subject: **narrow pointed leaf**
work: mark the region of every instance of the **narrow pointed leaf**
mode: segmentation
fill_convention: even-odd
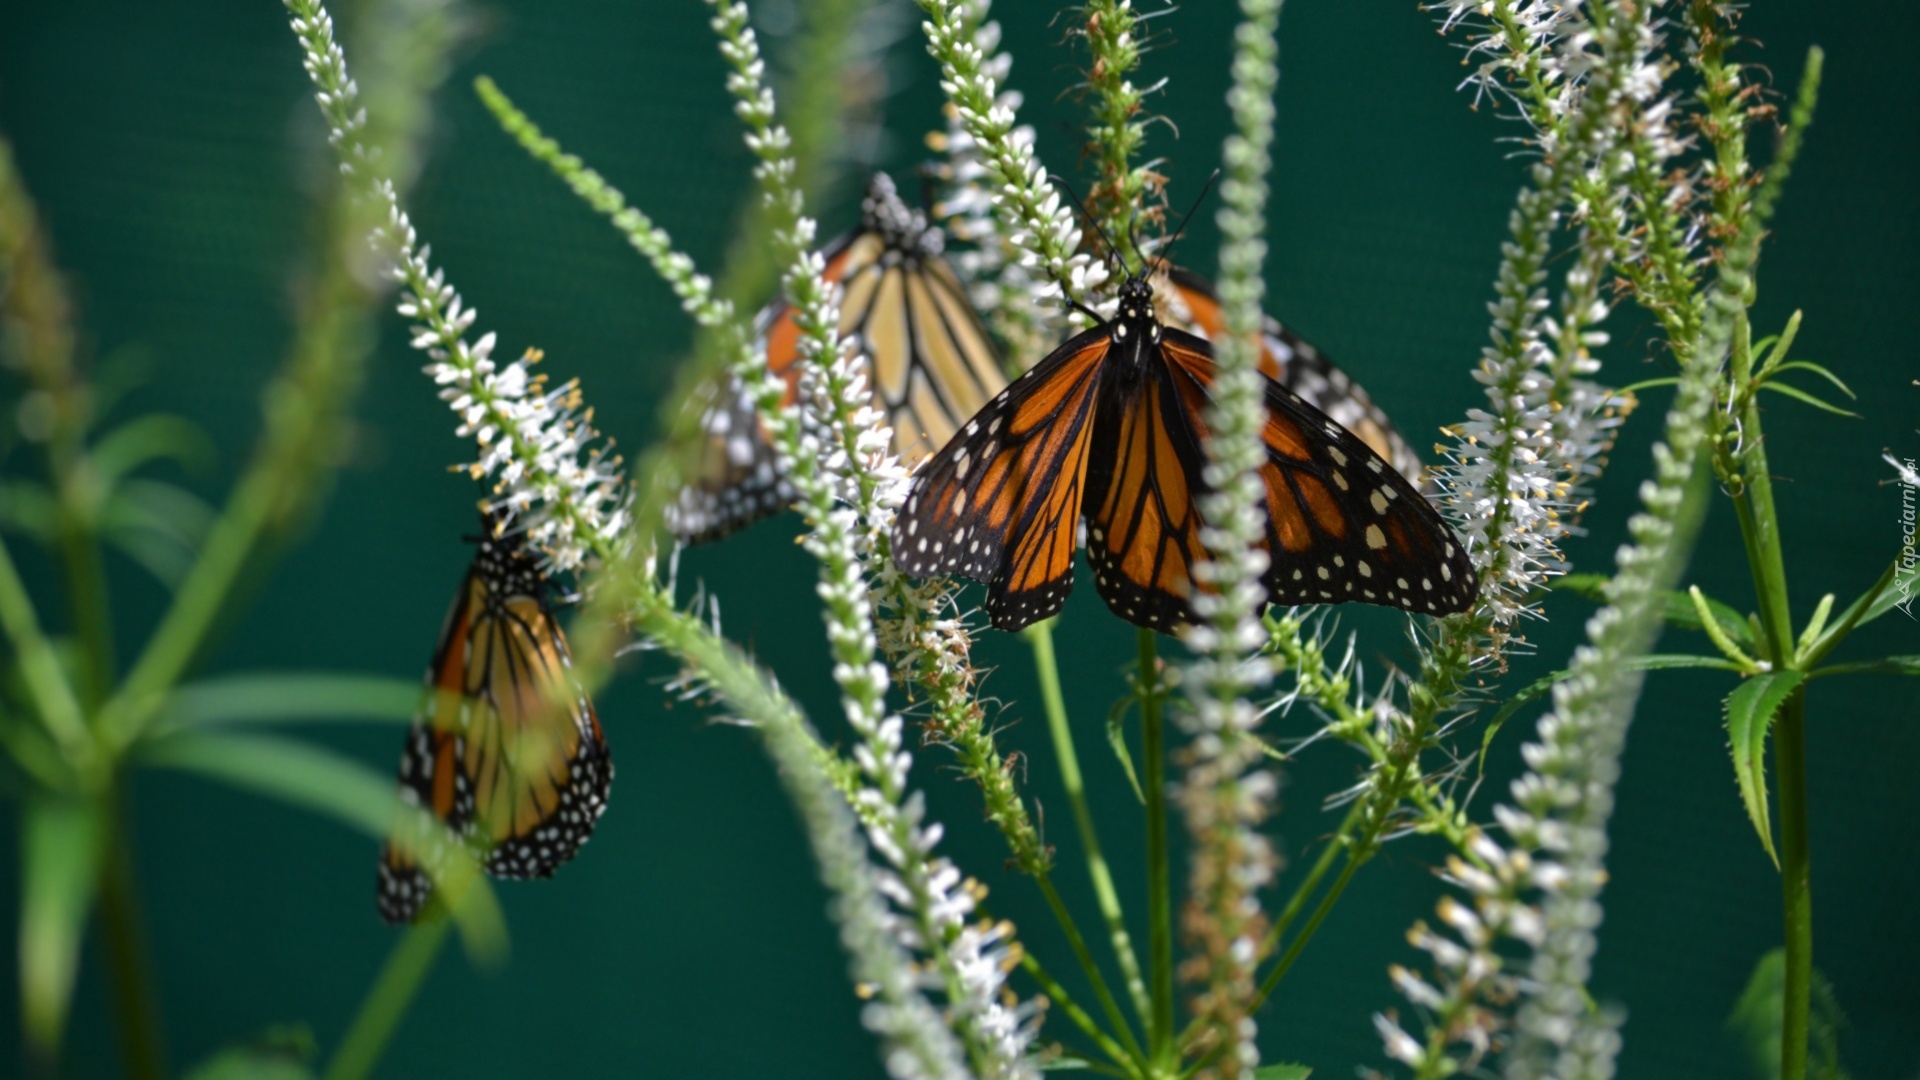
[[[1817,640],[1806,652],[1801,662],[1805,667],[1815,664],[1829,653],[1855,629],[1872,621],[1897,606],[1910,611],[1914,580],[1911,576],[1904,582],[1899,581],[1899,564],[1897,558],[1867,590],[1863,592]]]
[[[1718,626],[1728,638],[1744,648],[1751,648],[1755,642],[1752,629],[1746,617],[1730,605],[1710,597],[1703,597]],[[1665,596],[1664,621],[1673,626],[1698,632],[1706,631],[1688,592],[1670,589]],[[1609,578],[1599,574],[1569,574],[1554,580],[1552,588],[1572,592],[1598,602],[1605,603],[1603,588]]]
[[[1809,370],[1823,377],[1850,398],[1857,399],[1857,395],[1840,378],[1827,368],[1811,361],[1797,360],[1782,364],[1775,368],[1775,373],[1796,369]]]
[[[19,950],[23,1028],[27,1040],[43,1061],[55,1061],[68,1014],[86,925],[95,894],[104,836],[104,820],[97,803],[71,800],[39,799],[27,804],[23,815],[22,860],[23,867]]]
[[[1297,1064],[1275,1063],[1257,1067],[1254,1071],[1255,1080],[1307,1080],[1313,1070],[1309,1067]]]
[[[1771,833],[1766,784],[1766,746],[1774,716],[1790,694],[1805,681],[1803,672],[1787,670],[1759,674],[1743,682],[1726,698],[1725,711],[1733,764],[1742,799],[1764,847],[1778,867],[1778,857]]]
[[[1130,697],[1119,701],[1110,709],[1106,725],[1107,740],[1122,768],[1138,800],[1145,805],[1144,793],[1139,781],[1125,737],[1125,718],[1135,699]]]
[[[1479,771],[1483,775],[1488,749],[1501,727],[1517,712],[1528,704],[1544,696],[1553,684],[1565,678],[1569,672],[1563,669],[1550,673],[1525,687],[1508,700],[1489,722],[1483,737],[1479,757]],[[1686,654],[1653,654],[1628,661],[1629,665],[1640,670],[1660,670],[1680,668],[1707,668],[1740,672],[1739,666],[1724,658]]]
[[[1831,414],[1858,419],[1861,415],[1828,402],[1812,394],[1786,383],[1780,382],[1768,382],[1761,385],[1760,389],[1773,391],[1795,399]]]
[[[1882,674],[1920,676],[1920,654],[1887,657],[1873,661],[1858,662],[1833,665],[1816,670],[1810,674],[1810,678],[1852,674]]]
[[[319,721],[409,721],[421,704],[424,692],[419,681],[365,675],[318,673],[256,673],[203,680],[181,688],[172,697],[162,714],[162,722],[172,727],[193,728],[237,724],[268,724]]]
[[[146,743],[139,755],[145,763],[195,772],[336,819],[376,838],[386,839],[401,813],[425,813],[405,806],[396,795],[395,782],[352,759],[314,745],[278,736],[210,730],[185,730]],[[449,858],[443,866],[428,865],[436,889],[446,900],[471,956],[491,964],[504,956],[506,944],[504,920],[494,894],[472,858]],[[465,844],[452,834],[444,835],[446,851],[465,852]]]

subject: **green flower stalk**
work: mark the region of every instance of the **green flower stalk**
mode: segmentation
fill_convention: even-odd
[[[942,66],[942,86],[955,110],[959,124],[974,141],[991,178],[993,204],[1007,242],[1039,271],[1035,298],[1083,301],[1108,278],[1105,267],[1079,250],[1080,229],[1071,206],[1066,204],[1033,153],[1031,131],[1016,127],[1015,102],[1002,98],[999,87],[1007,65],[998,58],[998,27],[979,22],[979,7],[967,0],[917,0],[927,18],[923,25],[930,52]]]
[[[877,661],[878,643],[862,556],[885,559],[893,512],[904,496],[905,473],[891,453],[892,434],[883,415],[869,404],[865,359],[838,334],[839,310],[814,244],[815,228],[794,181],[789,137],[777,121],[773,94],[763,81],[764,68],[744,3],[709,0],[717,8],[712,23],[732,72],[727,82],[758,162],[754,172],[769,205],[777,254],[789,267],[782,282],[801,334],[801,380],[798,411],[781,407],[782,388],[762,362],[734,373],[751,392],[811,529],[804,545],[821,563],[819,594],[826,607],[829,641],[846,717],[861,742],[854,755],[868,783],[860,795],[861,813],[875,820],[869,839],[892,868],[881,875],[883,889],[899,907],[902,946],[926,954],[943,985],[952,1022],[975,1073],[986,1078],[1029,1076],[1027,1011],[1000,1000],[1014,946],[1007,923],[965,922],[975,907],[972,890],[949,861],[932,853],[943,830],[924,821],[924,803],[907,785],[911,756],[903,747],[903,720],[887,712],[888,669]]]
[[[1087,86],[1093,97],[1093,117],[1088,130],[1087,154],[1098,163],[1099,179],[1088,195],[1090,210],[1106,223],[1107,233],[1117,242],[1135,234],[1142,219],[1160,217],[1160,206],[1145,207],[1142,202],[1162,191],[1164,180],[1150,164],[1135,166],[1133,160],[1145,141],[1146,128],[1151,118],[1143,114],[1145,98],[1165,82],[1143,88],[1135,86],[1128,76],[1138,68],[1144,45],[1140,35],[1143,18],[1135,13],[1131,0],[1096,0],[1086,6],[1086,21],[1080,32],[1086,41],[1091,63],[1087,73]],[[1123,260],[1130,260],[1134,253],[1125,251],[1115,253]]]
[[[1194,846],[1183,929],[1195,954],[1189,962],[1189,978],[1202,985],[1193,1007],[1213,1052],[1212,1073],[1224,1077],[1250,1077],[1259,1057],[1254,1038],[1255,967],[1265,926],[1257,892],[1271,880],[1274,857],[1258,827],[1270,811],[1277,782],[1260,767],[1261,747],[1255,734],[1261,715],[1248,696],[1269,677],[1258,613],[1264,599],[1263,491],[1259,470],[1267,458],[1261,432],[1267,420],[1263,378],[1257,368],[1263,292],[1264,227],[1276,88],[1278,0],[1242,0],[1228,100],[1236,126],[1225,147],[1219,222],[1223,238],[1219,286],[1228,331],[1217,344],[1217,366],[1207,424],[1203,543],[1211,558],[1196,567],[1195,609],[1201,620],[1185,638],[1195,655],[1187,676],[1193,710],[1181,719],[1193,742],[1180,798]]]

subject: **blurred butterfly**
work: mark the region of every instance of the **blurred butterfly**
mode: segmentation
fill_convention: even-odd
[[[840,334],[855,338],[869,360],[872,404],[885,412],[894,431],[894,449],[909,467],[949,440],[961,424],[1007,384],[1000,355],[968,300],[966,291],[943,256],[944,233],[902,202],[888,176],[876,173],[866,190],[860,226],[824,249],[825,280],[842,289]],[[702,413],[703,441],[693,476],[666,514],[669,527],[687,544],[717,539],[790,506],[796,496],[779,472],[775,454],[738,380],[716,385]],[[776,300],[756,320],[770,369],[785,382],[785,404],[796,400],[799,389],[800,331],[787,304]]]
[[[497,515],[485,514],[477,551],[451,607],[425,679],[429,694],[406,737],[398,773],[400,799],[405,806],[423,808],[467,844],[492,875],[511,878],[549,877],[587,841],[606,804],[614,767],[591,701],[574,682],[568,647],[557,622],[536,557]],[[426,902],[433,887],[423,862],[435,862],[437,837],[411,827],[405,817],[382,850],[377,904],[388,923],[412,921]]]
[[[994,626],[1012,631],[1057,613],[1072,586],[1073,556],[1081,518],[1098,591],[1116,615],[1143,627],[1169,631],[1193,620],[1194,566],[1206,557],[1197,498],[1205,492],[1203,443],[1215,359],[1206,339],[1161,323],[1146,274],[1123,282],[1115,316],[1074,337],[1001,392],[920,468],[892,536],[895,559],[908,575],[957,574],[989,584],[986,609]],[[1435,616],[1467,609],[1478,594],[1475,575],[1463,547],[1417,487],[1367,444],[1266,371],[1264,381],[1268,418],[1261,433],[1268,459],[1260,469],[1270,566],[1262,580],[1269,602],[1287,604],[1369,602]]]
[[[1271,317],[1262,315],[1260,367],[1262,372],[1361,439],[1371,450],[1424,490],[1425,465],[1368,393],[1313,346]],[[1224,315],[1211,282],[1176,265],[1153,275],[1154,298],[1167,323],[1213,342],[1225,332]]]

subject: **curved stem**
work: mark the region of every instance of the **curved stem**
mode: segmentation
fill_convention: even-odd
[[[1087,798],[1063,698],[1051,634],[1052,619],[1031,626],[1024,632],[1033,649],[1048,725],[1060,771],[1082,844],[1094,893],[1139,1019],[1148,1026],[1153,1013],[1140,966],[1125,925],[1124,915],[1100,842]]]
[[[1784,1012],[1782,1025],[1781,1080],[1805,1080],[1808,1064],[1809,1017],[1812,974],[1812,941],[1809,834],[1805,757],[1805,686],[1796,689],[1782,708],[1775,736],[1775,753],[1781,823],[1781,858],[1785,960]]]
[[[1136,1064],[1144,1067],[1144,1055],[1119,1006],[1075,922],[1049,877],[1042,875],[1036,881],[1057,921],[1066,935],[1070,946],[1093,988],[1095,994],[1119,1038],[1125,1043],[1128,1055]]]
[[[1055,1006],[1063,1010],[1072,1022],[1122,1069],[1134,1066],[1137,1062],[1112,1036],[1100,1028],[1098,1024],[1058,981],[1052,977],[1030,952],[1022,950],[1020,956],[1020,966],[1039,986]]]
[[[361,1080],[372,1071],[432,968],[453,920],[440,916],[427,922],[409,927],[399,939],[329,1064],[324,1080]]]
[[[128,1076],[136,1080],[163,1080],[167,1073],[164,1045],[140,909],[126,818],[119,793],[107,796],[109,836],[101,867],[99,918],[111,977],[113,1001],[120,1029],[122,1057]]]
[[[1165,736],[1161,704],[1155,630],[1138,629],[1138,643],[1148,869],[1149,955],[1153,1007],[1149,1038],[1156,1064],[1170,1065],[1178,1049],[1174,1037],[1174,974],[1172,904],[1169,850]]]

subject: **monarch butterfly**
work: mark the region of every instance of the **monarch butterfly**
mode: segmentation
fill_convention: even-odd
[[[840,334],[855,338],[871,362],[872,404],[885,412],[894,431],[894,449],[909,466],[949,440],[963,421],[1007,385],[1000,355],[968,300],[966,291],[942,255],[945,235],[920,212],[905,206],[888,176],[876,173],[867,187],[860,226],[824,249],[824,278],[842,289]],[[735,380],[716,387],[702,415],[705,436],[693,477],[668,511],[668,524],[684,543],[697,543],[722,537],[791,505],[796,495],[780,475],[772,448],[741,385]],[[778,300],[762,312],[757,322],[771,371],[785,381],[785,402],[794,402],[799,391],[799,329],[791,310]]]
[[[406,736],[398,773],[400,802],[425,809],[474,850],[492,875],[513,878],[549,877],[587,841],[606,804],[613,770],[604,736],[591,702],[572,680],[570,654],[547,595],[549,586],[522,536],[507,529],[501,516],[486,513],[476,553],[446,619],[425,680],[429,694]],[[433,861],[434,839],[408,827],[406,817],[383,848],[379,867],[378,906],[389,924],[414,920],[433,888],[421,860]]]
[[[1071,588],[1078,519],[1086,521],[1086,544],[1099,592],[1116,614],[1140,626],[1166,631],[1193,620],[1194,565],[1206,557],[1197,498],[1202,493],[1207,404],[1215,366],[1207,340],[1161,323],[1145,273],[1123,281],[1116,315],[1071,339],[995,397],[945,447],[922,464],[893,532],[893,550],[901,570],[916,578],[951,572],[989,584],[986,607],[993,626],[1012,631],[1058,612]],[[1270,566],[1261,580],[1272,603],[1370,602],[1433,615],[1466,610],[1477,594],[1475,575],[1463,547],[1418,489],[1365,443],[1266,373],[1265,462],[1261,468]]]
[[[1423,487],[1425,465],[1368,393],[1314,347],[1270,316],[1262,315],[1260,367],[1264,373],[1358,437],[1401,474]],[[1176,265],[1152,277],[1158,308],[1167,313],[1167,323],[1213,342],[1225,332],[1224,316],[1211,282]]]

